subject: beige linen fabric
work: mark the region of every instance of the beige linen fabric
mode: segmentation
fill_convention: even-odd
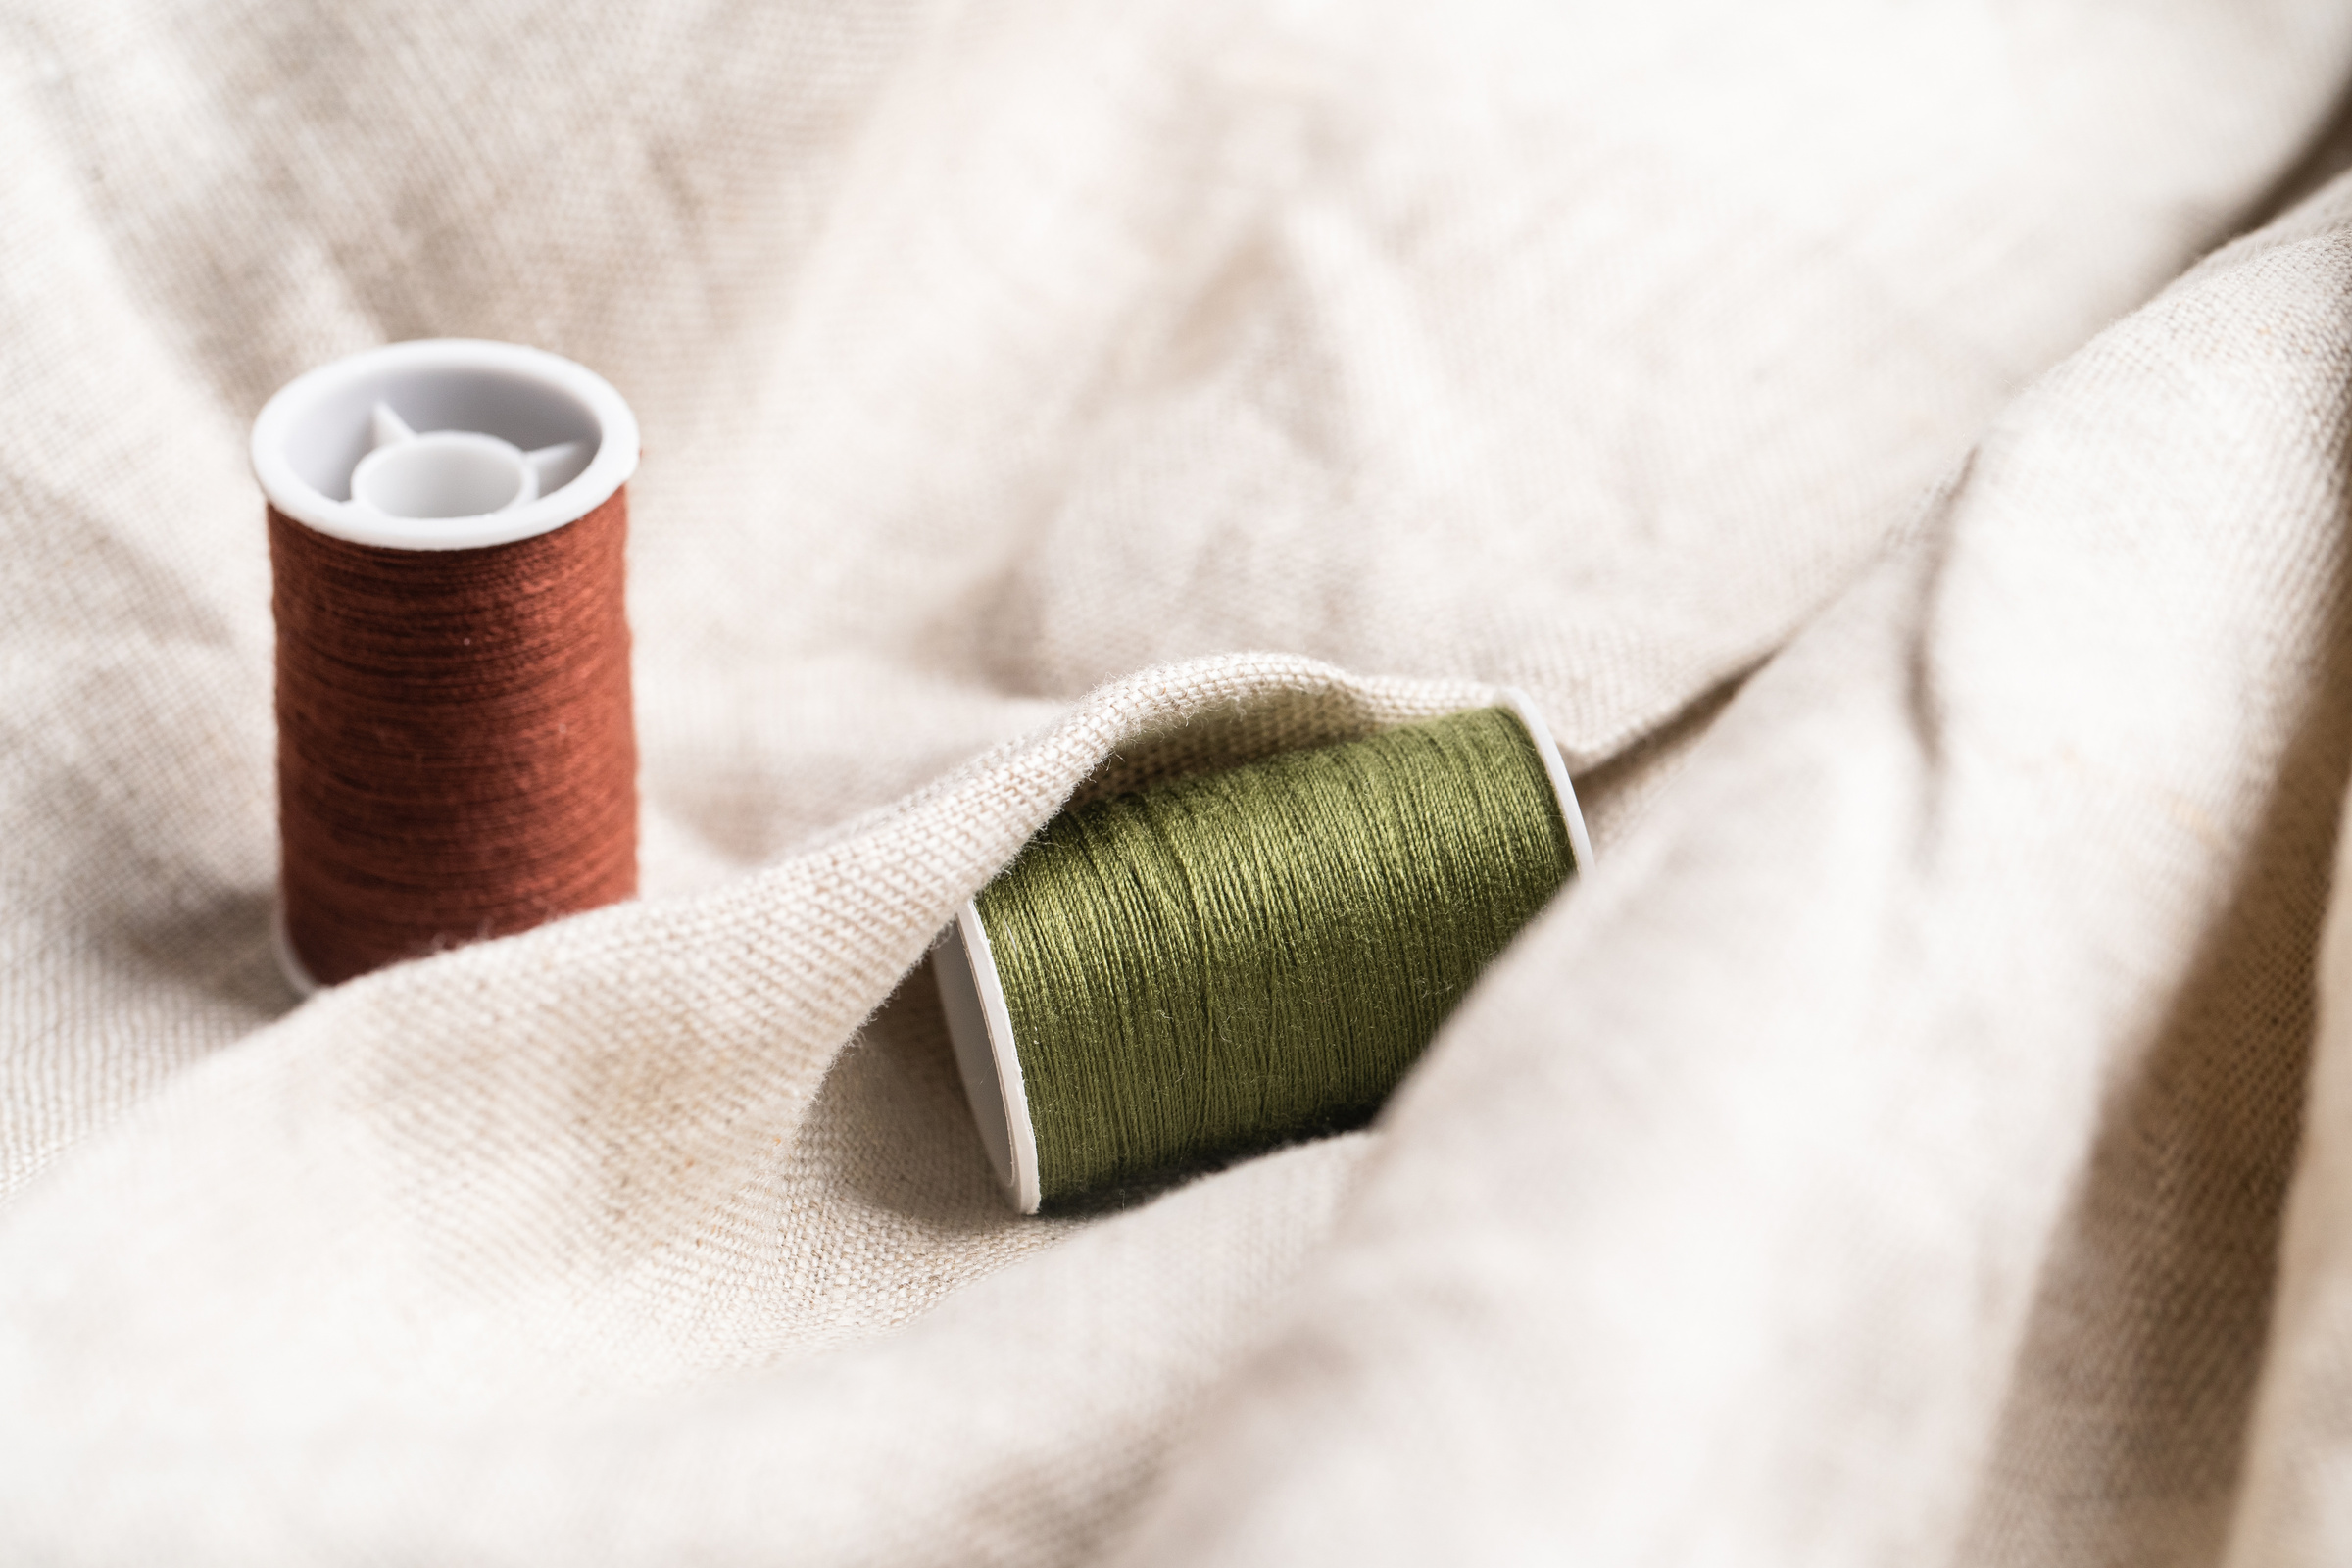
[[[183,7],[20,2],[0,14],[0,1559],[32,1563],[2332,1562],[2352,1551],[2343,958],[2312,1054],[2314,968],[2352,740],[2343,546],[2352,194],[2332,189],[2186,273],[2196,257],[2311,183],[2352,64],[2352,15],[2321,0],[1645,6],[1131,4]],[[1502,681],[1534,693],[1581,772],[1603,858],[1496,966],[1374,1130],[1255,1159],[1118,1212],[1023,1221],[989,1185],[921,957],[944,919],[1071,794],[1475,703]],[[630,570],[646,771],[646,900],[373,976],[296,1007],[266,951],[273,864],[267,558],[242,445],[260,401],[301,368],[378,341],[432,333],[539,342],[613,378],[646,427]]]

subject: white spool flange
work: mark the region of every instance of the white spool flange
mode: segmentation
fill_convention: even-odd
[[[639,427],[625,401],[607,380],[572,361],[534,348],[483,340],[436,339],[392,344],[332,362],[290,381],[266,404],[253,428],[252,455],[257,479],[276,510],[321,533],[357,544],[407,550],[479,549],[535,537],[576,520],[611,497],[633,473],[639,458]]]
[[[1022,1214],[1036,1214],[1042,1200],[1035,1135],[1029,1112],[1016,1039],[993,954],[974,900],[964,903],[932,951],[934,971],[961,1080],[993,1170]],[[1544,720],[1524,692],[1506,688],[1499,692],[1497,706],[1507,707],[1523,723],[1544,764],[1569,836],[1577,875],[1591,867],[1592,856],[1589,836],[1563,758]]]

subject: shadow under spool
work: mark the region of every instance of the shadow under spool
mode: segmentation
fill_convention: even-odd
[[[961,909],[934,953],[935,973],[964,1085],[993,1166],[1022,1212],[1115,1193],[1283,1142],[1361,1124],[1408,1068],[1479,972],[1592,856],[1573,789],[1544,722],[1521,694],[1505,693],[1503,704],[1100,800],[1055,817],[1006,871]]]
[[[583,366],[533,349],[467,339],[391,344],[333,363],[292,381],[267,404],[254,428],[254,466],[267,496],[277,639],[278,762],[282,863],[276,945],[287,978],[304,993],[408,958],[628,898],[636,888],[636,753],[623,593],[628,480],[638,459],[638,427],[620,395]]]

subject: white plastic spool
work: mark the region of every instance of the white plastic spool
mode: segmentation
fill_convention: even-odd
[[[641,450],[638,423],[624,399],[607,380],[575,362],[535,348],[487,340],[432,339],[397,343],[348,356],[296,377],[269,400],[253,425],[252,459],[257,478],[271,507],[308,528],[355,544],[416,552],[482,549],[548,534],[589,514],[610,499],[634,473]],[[272,926],[277,958],[289,981],[306,997],[319,988],[292,951],[281,908]]]
[[[1020,1213],[1036,1214],[1042,1200],[1035,1134],[1029,1113],[1017,1041],[993,955],[974,901],[967,901],[934,946],[934,971],[961,1080],[993,1169]],[[1544,765],[1569,835],[1578,876],[1592,863],[1589,836],[1563,758],[1546,724],[1525,693],[1504,688],[1495,706],[1507,707],[1524,724]]]

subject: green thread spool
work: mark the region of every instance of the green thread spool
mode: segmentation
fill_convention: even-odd
[[[993,1163],[1020,1210],[1105,1192],[1368,1120],[1479,972],[1592,855],[1572,788],[1544,722],[1520,695],[1507,703],[1095,801],[1059,815],[957,916],[934,962],[961,1076]]]

